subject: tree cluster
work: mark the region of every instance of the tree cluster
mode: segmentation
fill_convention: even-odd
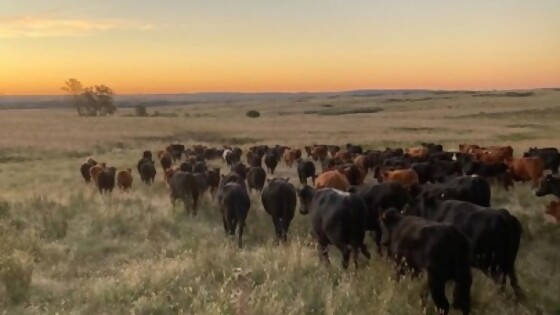
[[[84,87],[80,81],[76,79],[70,79],[65,82],[65,86],[61,88],[70,94],[70,101],[80,116],[99,116],[112,115],[116,111],[116,107],[114,103],[114,93],[112,89],[104,85],[97,85],[89,87]]]

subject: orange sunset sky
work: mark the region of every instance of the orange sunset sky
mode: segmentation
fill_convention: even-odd
[[[437,0],[416,1],[382,0],[237,0],[181,1],[115,0],[111,1],[23,0],[0,0],[0,95],[21,94],[61,94],[60,87],[66,79],[75,77],[87,85],[105,83],[119,93],[168,93],[222,91],[256,92],[267,91],[328,91],[357,89],[418,88],[441,89],[511,89],[560,86],[560,1],[482,0],[461,1]]]

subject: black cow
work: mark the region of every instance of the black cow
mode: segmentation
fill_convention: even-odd
[[[193,204],[193,210],[192,214],[195,215],[197,214],[199,191],[198,184],[195,177],[192,173],[178,171],[173,174],[169,180],[170,196],[173,205],[177,199],[181,199],[183,202],[185,210],[187,214],[191,214],[190,208],[188,206],[188,202],[187,198],[189,194],[192,198]]]
[[[536,192],[536,196],[541,197],[551,194],[559,198],[560,198],[560,178],[552,176],[550,174],[544,177],[541,181],[539,189]]]
[[[455,281],[453,308],[461,310],[463,314],[469,314],[471,301],[470,292],[472,281],[472,275],[470,269],[470,243],[466,236],[455,227],[451,225],[431,222],[419,217],[402,215],[397,209],[392,208],[383,213],[383,223],[388,231],[388,244],[390,256],[397,263],[397,277],[403,276],[408,269],[415,278],[423,270],[427,271],[428,288],[439,314],[448,314],[450,306],[445,294],[445,286],[448,281]]]
[[[361,146],[357,145],[354,145],[349,143],[347,144],[346,145],[346,149],[349,153],[354,155],[358,155],[363,153],[363,149]]]
[[[247,178],[248,187],[250,190],[254,189],[260,192],[263,188],[265,184],[266,180],[266,174],[265,170],[261,167],[250,167],[248,171],[247,172],[246,178]]]
[[[216,190],[217,189],[218,189],[221,177],[220,174],[220,168],[214,168],[206,172],[208,184],[209,187],[212,195],[214,197]]]
[[[365,202],[368,212],[368,221],[366,224],[366,229],[374,233],[373,237],[377,247],[377,252],[381,257],[383,254],[381,244],[382,230],[378,220],[379,217],[382,213],[382,211],[390,208],[395,208],[402,210],[406,204],[412,204],[414,201],[408,190],[400,184],[396,182],[387,182],[382,184],[369,183],[357,188],[356,187],[350,188]]]
[[[248,165],[252,167],[261,167],[262,165],[262,156],[258,155],[259,154],[254,154],[248,158],[247,161]]]
[[[250,199],[245,187],[235,182],[227,182],[220,186],[218,197],[218,201],[223,220],[223,223],[226,234],[235,235],[235,230],[239,224],[239,235],[238,244],[239,248],[242,248],[242,237],[246,219],[250,206]]]
[[[506,190],[507,190],[514,185],[510,174],[508,165],[502,162],[498,163],[489,164],[481,161],[473,161],[465,164],[464,168],[465,172],[465,175],[476,175],[481,176],[489,180],[500,182]]]
[[[278,241],[287,242],[287,233],[291,222],[294,216],[297,200],[295,187],[290,183],[288,182],[288,178],[276,178],[268,181],[268,186],[263,190],[261,198],[262,203],[265,210],[272,218],[276,234]]]
[[[522,157],[536,157],[541,158],[544,162],[546,170],[551,170],[553,174],[558,174],[558,169],[560,165],[560,154],[556,148],[530,148],[529,151],[524,153]]]
[[[199,195],[205,194],[204,193],[209,189],[208,175],[206,171],[204,172],[197,172],[192,174],[195,178],[198,187]]]
[[[278,164],[280,155],[275,151],[270,150],[265,154],[264,158],[265,164],[271,175],[274,175],[274,172]]]
[[[303,185],[307,184],[307,181],[310,176],[312,180],[312,183],[314,183],[316,176],[316,170],[315,165],[312,161],[306,160],[300,160],[302,159],[298,160],[297,168],[298,176],[300,183]]]
[[[441,144],[429,143],[421,143],[421,146],[427,148],[429,153],[434,153],[441,152],[443,151],[443,147]]]
[[[193,172],[193,167],[192,163],[188,162],[182,162],[179,167],[179,170],[183,172]]]
[[[459,162],[451,160],[452,161],[446,160],[432,160],[432,164],[434,169],[433,172],[433,179],[440,182],[444,181],[447,177],[452,176],[459,176],[463,175],[463,170],[461,165]]]
[[[426,162],[418,163],[412,163],[411,168],[417,173],[419,182],[420,184],[424,184],[428,182],[432,182],[433,183],[435,182],[434,177],[434,173],[435,169],[433,163],[430,161]]]
[[[185,150],[185,146],[181,144],[170,144],[166,149],[171,155],[173,159],[173,161],[177,161],[181,159],[182,155]]]
[[[141,181],[147,184],[147,185],[151,185],[154,182],[157,171],[153,161],[151,160],[147,160],[143,159],[144,161],[141,165],[139,170]]]
[[[194,173],[203,173],[207,171],[209,169],[204,161],[197,161],[192,167],[193,174]]]
[[[352,250],[355,267],[358,268],[358,256],[360,251],[369,259],[371,256],[366,247],[364,241],[368,211],[364,203],[361,198],[352,194],[329,188],[315,189],[306,185],[298,193],[300,201],[300,213],[304,215],[311,213],[312,228],[317,237],[320,249],[321,258],[329,262],[327,247],[330,244],[334,244],[343,254],[342,268],[347,269],[351,252]]]
[[[142,157],[143,159],[147,159],[152,160],[153,156],[152,158],[152,152],[148,150],[144,150],[146,151],[143,151]]]
[[[109,167],[101,172],[98,176],[97,186],[100,193],[101,194],[104,192],[108,192],[110,193],[114,189],[115,183],[116,168],[114,167]]]
[[[517,295],[522,296],[515,271],[515,261],[519,248],[522,231],[520,221],[505,209],[496,209],[484,207],[468,202],[456,200],[446,200],[422,199],[406,212],[423,217],[430,220],[449,223],[455,226],[468,236],[472,244],[472,265],[491,277],[505,286],[507,278],[511,279],[510,283]]]
[[[491,193],[490,186],[487,180],[482,177],[476,176],[461,176],[459,177],[453,177],[442,183],[431,184],[423,185],[418,193],[421,194],[422,198],[431,199],[451,199],[471,202],[484,207],[489,207],[490,205]]]
[[[245,178],[246,176],[247,170],[247,166],[242,163],[236,163],[231,166],[231,171],[236,173],[240,175],[241,177]]]

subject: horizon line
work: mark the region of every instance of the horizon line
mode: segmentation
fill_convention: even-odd
[[[247,95],[254,94],[335,94],[355,92],[398,91],[408,91],[431,92],[435,92],[439,91],[444,92],[467,92],[518,91],[545,90],[549,90],[560,89],[560,86],[550,86],[548,87],[514,88],[494,89],[450,89],[416,88],[391,88],[387,89],[363,88],[344,90],[331,90],[309,91],[226,91],[228,90],[220,91],[184,92],[155,92],[119,93],[115,93],[116,96],[161,95],[190,95],[213,94],[243,94]],[[62,96],[66,96],[69,94],[4,94],[0,93],[0,97],[13,96]]]

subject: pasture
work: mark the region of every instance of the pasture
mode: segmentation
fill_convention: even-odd
[[[256,144],[278,144],[301,148],[312,143],[361,144],[366,148],[407,147],[426,141],[440,143],[447,149],[456,149],[459,143],[511,145],[517,157],[530,146],[560,146],[560,90],[537,90],[527,94],[447,92],[401,94],[378,96],[285,98],[264,102],[229,102],[157,108],[166,117],[133,117],[134,109],[120,109],[114,117],[77,117],[74,110],[0,110],[0,258],[3,279],[0,289],[0,309],[6,314],[395,314],[436,314],[430,299],[424,307],[420,298],[423,282],[406,279],[396,283],[393,268],[375,254],[368,263],[362,256],[359,270],[342,271],[338,250],[330,248],[332,267],[319,264],[315,243],[309,235],[309,218],[297,213],[289,232],[287,245],[276,246],[272,221],[262,208],[259,194],[251,193],[252,203],[244,236],[244,248],[240,251],[233,240],[224,236],[220,213],[209,195],[203,196],[197,217],[187,217],[180,203],[172,208],[159,164],[155,185],[149,187],[141,183],[134,166],[144,150],[155,151],[170,143],[240,146],[244,149]],[[516,267],[527,300],[515,303],[509,286],[505,292],[477,271],[473,271],[473,314],[560,314],[560,227],[542,213],[553,197],[536,198],[529,184],[518,184],[509,192],[492,186],[492,205],[509,209],[521,221],[524,229]],[[93,186],[84,184],[79,172],[80,165],[89,155],[118,169],[133,168],[134,180],[132,192],[124,193],[116,190],[110,195],[101,196]],[[288,177],[297,184],[297,172],[281,163],[276,176]],[[249,118],[244,115],[249,110],[260,110],[261,118]],[[209,163],[225,170],[226,166],[220,159]],[[367,236],[367,244],[373,249],[373,241]],[[24,281],[30,277],[32,282],[28,288]],[[8,281],[13,284],[10,289],[3,285]]]

